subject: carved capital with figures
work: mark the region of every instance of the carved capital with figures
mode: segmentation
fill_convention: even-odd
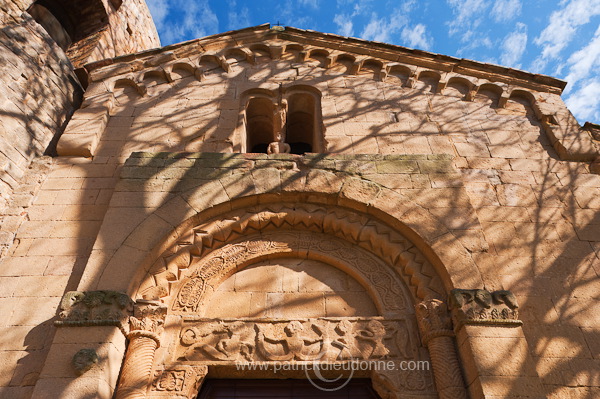
[[[518,304],[515,297],[510,291],[502,290],[490,292],[483,289],[474,289],[470,290],[460,289],[453,289],[450,294],[450,306],[454,323],[457,328],[466,324],[517,326],[522,325],[522,321],[518,319]]]

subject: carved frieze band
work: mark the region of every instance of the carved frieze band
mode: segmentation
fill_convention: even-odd
[[[59,319],[53,323],[57,326],[115,326],[122,327],[127,319],[133,313],[133,302],[128,295],[120,292],[112,291],[90,291],[86,292],[76,291],[70,291],[65,294],[62,299],[59,308]]]
[[[522,325],[522,321],[518,319],[518,304],[515,297],[510,291],[504,290],[490,292],[486,290],[480,289],[467,290],[461,289],[453,289],[450,294],[449,302],[456,329],[465,324],[518,326]]]
[[[411,359],[415,357],[414,349],[411,343],[411,331],[406,320],[388,320],[380,318],[317,318],[313,319],[284,320],[280,319],[217,320],[209,319],[191,322],[186,322],[180,333],[178,348],[176,352],[176,360],[212,364],[222,362],[266,362],[297,361],[324,362],[358,360],[399,359]]]

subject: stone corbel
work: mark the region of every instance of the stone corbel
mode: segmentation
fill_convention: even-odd
[[[465,324],[486,325],[517,326],[522,325],[522,321],[518,319],[518,305],[515,296],[509,291],[504,290],[491,292],[481,289],[468,290],[460,289],[453,289],[450,294],[450,298],[449,302],[456,331]]]
[[[86,292],[78,291],[70,291],[65,294],[60,302],[58,320],[54,322],[55,326],[62,327],[116,326],[123,330],[128,318],[133,313],[133,302],[127,294],[114,291],[90,291]]]
[[[592,123],[588,121],[583,125],[583,129],[589,131],[593,138],[593,139],[598,140],[600,141],[600,125],[598,124]]]
[[[504,91],[501,95],[498,100],[498,108],[505,108],[510,96],[509,96],[508,92]]]
[[[93,97],[85,99],[81,108],[74,113],[65,130],[62,134],[57,144],[57,151],[59,156],[71,156],[92,157],[94,154],[99,141],[107,125],[114,102],[114,95],[111,93],[104,93]]]
[[[446,88],[448,83],[447,80],[443,79],[440,79],[438,82],[436,87],[431,89],[435,92],[433,93],[441,94],[445,88]]]

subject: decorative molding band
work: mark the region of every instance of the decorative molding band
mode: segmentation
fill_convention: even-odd
[[[490,292],[483,289],[464,290],[466,289],[453,289],[450,294],[449,301],[455,328],[457,329],[466,324],[471,325],[482,325],[519,326],[524,323],[518,319],[518,305],[515,297],[510,291],[504,290]]]
[[[54,325],[58,327],[68,326],[75,327],[100,326],[116,326],[122,328],[126,322],[128,317],[133,313],[133,302],[127,294],[114,291],[70,291],[65,294],[62,299],[59,308],[59,315],[60,320],[55,321]]]

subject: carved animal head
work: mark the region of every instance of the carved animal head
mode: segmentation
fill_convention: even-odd
[[[65,294],[62,299],[60,305],[60,310],[63,311],[68,310],[76,304],[82,301],[85,296],[85,292],[74,291],[70,291]]]
[[[481,306],[485,308],[490,308],[492,303],[492,297],[488,290],[476,290],[475,297],[475,301]]]
[[[466,304],[470,303],[474,300],[475,296],[476,290],[453,289],[450,293],[449,301],[452,308],[462,308]]]
[[[82,375],[89,370],[98,363],[99,359],[97,354],[94,349],[81,349],[73,356],[72,360],[72,364],[75,370],[78,375]]]
[[[500,290],[492,293],[494,303],[499,304],[503,303],[512,309],[516,309],[519,307],[515,296],[513,293],[507,290]]]

